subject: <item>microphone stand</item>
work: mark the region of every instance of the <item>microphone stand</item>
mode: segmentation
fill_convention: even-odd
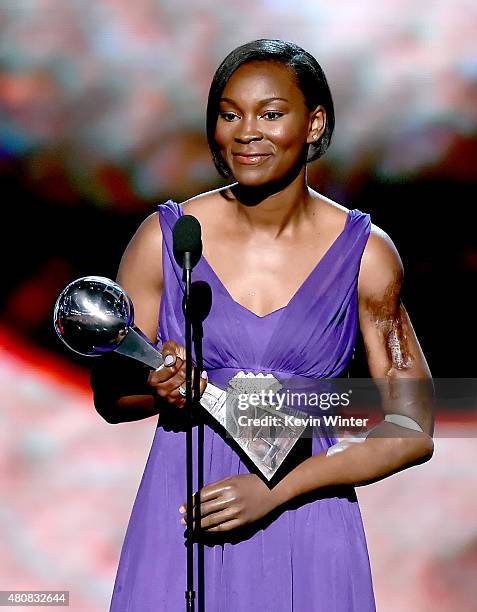
[[[194,533],[197,537],[198,551],[197,549],[198,563],[198,608],[199,612],[204,612],[205,608],[204,545],[200,538],[201,524],[200,492],[204,485],[203,478],[204,456],[204,424],[203,419],[199,418],[197,426],[197,493],[195,503],[195,528]],[[194,310],[192,324],[192,332],[197,366],[194,373],[194,394],[196,410],[200,411],[201,407],[199,403],[200,395],[200,390],[201,374],[203,370],[203,355],[202,350],[203,328],[202,321],[208,313],[202,313],[202,303],[197,303],[197,298],[200,302],[202,297],[197,290],[193,298],[193,304]],[[196,291],[199,286],[194,282]]]
[[[186,530],[187,568],[187,588],[185,592],[186,604],[186,612],[194,612],[195,608],[193,537],[195,531],[193,521],[193,424],[194,426],[192,375],[192,323],[191,284],[192,269],[200,257],[202,252],[201,231],[200,224],[195,217],[188,215],[183,215],[176,222],[173,229],[173,246],[174,256],[178,264],[182,265],[183,275],[182,279],[185,284],[183,307],[185,325],[186,375],[185,405],[184,412],[186,427],[186,466],[187,514],[186,518],[187,526]]]
[[[205,612],[204,545],[200,538],[201,526],[200,492],[204,485],[203,478],[204,454],[204,421],[200,416],[201,406],[199,402],[200,396],[201,373],[203,369],[203,354],[202,350],[203,328],[203,322],[210,312],[212,301],[212,293],[209,285],[203,281],[198,281],[190,284],[186,292],[183,303],[184,313],[187,313],[186,321],[189,325],[188,332],[192,331],[192,339],[194,346],[197,365],[194,369],[193,392],[193,404],[191,408],[189,421],[190,425],[188,431],[192,431],[192,426],[197,425],[197,492],[195,496],[194,527],[187,532],[198,544],[198,612]],[[190,458],[189,468],[188,475],[192,470],[192,460]],[[188,588],[187,595],[189,601],[189,595],[190,590]],[[189,354],[186,343],[186,354]],[[195,416],[192,410],[197,411]]]
[[[194,517],[195,525],[193,533],[197,542],[198,572],[198,612],[204,612],[205,608],[204,598],[205,594],[204,589],[204,547],[200,537],[201,525],[200,492],[204,485],[203,478],[203,471],[204,459],[203,461],[204,425],[203,420],[199,418],[197,425],[197,492],[195,496],[195,510]],[[200,398],[200,377],[203,367],[202,356],[198,350],[198,345],[202,342],[196,338],[195,328],[193,333],[197,362],[197,366],[194,370],[194,398]],[[199,410],[201,407],[197,399],[194,403],[195,408]]]
[[[186,538],[187,558],[187,590],[185,591],[186,607],[186,612],[194,612],[195,608],[193,540],[192,536],[193,528],[193,463],[192,459],[193,449],[193,443],[192,432],[193,423],[192,366],[192,330],[190,297],[191,289],[191,252],[184,252],[184,270],[185,290],[184,307],[185,329],[186,369],[186,402],[185,406],[186,414],[186,476],[187,498],[187,534]]]

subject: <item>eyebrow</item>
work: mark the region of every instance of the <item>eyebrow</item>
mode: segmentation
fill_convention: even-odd
[[[275,101],[280,101],[289,102],[289,100],[285,98],[279,97],[272,97],[261,100],[260,100],[259,104],[262,105]],[[234,100],[226,97],[222,97],[219,102],[228,102],[233,104],[237,104]]]

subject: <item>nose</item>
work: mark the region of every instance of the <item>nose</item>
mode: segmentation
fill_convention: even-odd
[[[260,140],[264,137],[260,130],[256,120],[254,117],[245,117],[239,121],[237,126],[238,128],[235,137],[235,141],[243,144],[247,144],[250,142]]]

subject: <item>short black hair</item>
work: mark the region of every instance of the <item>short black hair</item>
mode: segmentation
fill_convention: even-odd
[[[316,59],[309,53],[294,43],[275,39],[259,39],[240,46],[233,50],[223,61],[218,68],[213,78],[208,97],[206,126],[207,138],[214,163],[219,173],[226,178],[230,175],[230,171],[221,154],[215,139],[215,133],[217,121],[219,114],[219,104],[222,93],[229,79],[240,66],[253,61],[267,61],[278,62],[290,68],[296,78],[297,84],[304,95],[306,106],[310,111],[321,104],[326,112],[326,124],[324,133],[318,141],[309,145],[312,152],[307,161],[312,161],[322,156],[329,146],[334,128],[335,121],[333,100],[325,74]]]

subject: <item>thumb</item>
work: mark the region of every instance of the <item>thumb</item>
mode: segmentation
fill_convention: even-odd
[[[169,340],[163,344],[161,351],[163,357],[165,361],[165,365],[172,366],[175,362],[177,357],[181,357],[181,348],[182,348],[179,344],[172,340]]]
[[[205,370],[201,372],[200,387],[200,393],[201,397],[204,391],[208,383],[208,376],[206,371]]]

